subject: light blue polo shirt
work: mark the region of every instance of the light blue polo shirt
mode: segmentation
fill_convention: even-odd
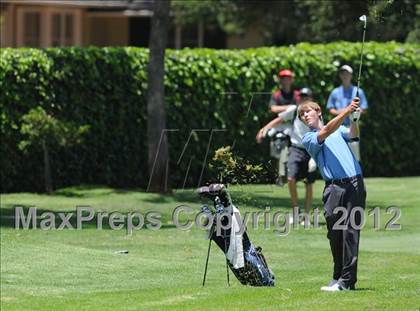
[[[352,99],[356,96],[357,88],[352,85],[347,89],[342,86],[335,88],[331,93],[328,99],[327,105],[327,109],[338,109],[336,110],[342,109],[346,107],[350,104]],[[363,90],[359,88],[360,108],[364,109],[368,109],[368,104]],[[344,126],[349,127],[350,125],[350,121],[347,117],[343,123]]]
[[[340,179],[354,176],[362,173],[361,168],[350,149],[347,143],[349,140],[349,129],[341,125],[336,131],[327,137],[323,143],[319,143],[317,138],[319,130],[313,130],[305,134],[302,139],[302,143],[307,151],[316,162],[318,166],[323,179],[327,181],[335,179]]]

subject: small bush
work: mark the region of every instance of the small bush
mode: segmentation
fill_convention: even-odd
[[[254,165],[240,157],[234,157],[230,146],[226,146],[216,150],[212,160],[209,165],[210,174],[215,177],[213,178],[223,183],[228,184],[246,184],[253,183],[259,181],[260,175],[263,169],[262,165]]]

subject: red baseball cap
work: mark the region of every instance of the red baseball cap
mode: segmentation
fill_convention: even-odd
[[[294,75],[292,71],[287,69],[284,69],[280,71],[278,75],[279,75],[280,78],[285,77],[294,77]]]

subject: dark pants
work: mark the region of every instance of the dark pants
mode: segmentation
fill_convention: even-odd
[[[289,146],[288,163],[287,165],[288,169],[288,177],[292,177],[297,181],[306,178],[305,183],[311,184],[315,182],[316,176],[316,172],[308,172],[308,164],[311,157],[307,151],[303,148],[299,148],[294,146]]]
[[[352,216],[352,210],[357,207],[365,208],[366,192],[362,176],[358,176],[347,182],[326,184],[323,195],[324,209],[324,213],[327,224],[328,232],[328,237],[334,262],[334,269],[333,278],[346,287],[353,288],[357,280],[357,266],[359,246],[360,232],[359,228],[354,228],[361,224],[361,213],[354,211]],[[338,207],[344,207],[346,211],[339,211]],[[333,228],[341,225],[345,228]]]

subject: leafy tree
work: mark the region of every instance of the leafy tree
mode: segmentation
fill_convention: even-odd
[[[368,16],[369,27],[366,39],[376,41],[387,41],[391,40],[417,42],[420,35],[420,3],[410,0],[353,0],[331,1],[298,0],[278,1],[274,0],[256,1],[208,0],[206,1],[173,1],[173,9],[176,23],[181,24],[196,23],[200,20],[204,21],[206,25],[216,24],[228,34],[243,34],[250,27],[254,27],[256,23],[262,26],[261,34],[265,39],[267,45],[281,45],[292,44],[303,41],[315,43],[320,43],[340,40],[353,41],[360,40],[361,27],[358,27],[358,17],[364,14]]]
[[[81,143],[83,136],[89,129],[89,125],[78,126],[72,123],[61,121],[49,114],[41,107],[32,109],[22,117],[22,124],[19,132],[27,138],[20,141],[18,146],[22,151],[26,151],[30,147],[41,147],[43,152],[44,172],[45,191],[50,194],[53,190],[53,184],[51,175],[50,154],[49,150],[55,145],[67,147]]]
[[[242,34],[246,29],[246,25],[253,10],[250,10],[254,3],[253,1],[216,0],[194,1],[187,1],[181,0],[172,2],[172,9],[174,13],[175,23],[179,25],[190,25],[202,20],[207,26],[217,25],[228,34]]]
[[[416,42],[420,42],[419,38],[420,26],[420,4],[418,1],[406,0],[389,0],[387,1],[371,0],[369,7],[369,20],[371,29],[369,38],[378,41],[386,41],[393,40],[401,42],[408,41],[415,43]]]
[[[308,1],[297,2],[297,10],[300,12],[306,12],[306,22],[301,19],[302,26],[298,34],[297,39],[302,41],[317,42],[324,42],[341,40],[352,41],[360,40],[360,27],[357,27],[358,17],[368,13],[368,2],[359,0],[355,1]]]
[[[417,3],[416,6],[416,16],[415,20],[414,29],[410,31],[406,39],[406,42],[409,43],[420,43],[420,3]]]

